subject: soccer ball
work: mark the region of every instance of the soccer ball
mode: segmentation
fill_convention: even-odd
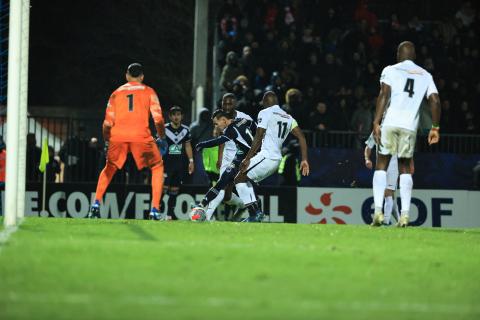
[[[192,209],[190,213],[190,219],[191,221],[202,222],[206,220],[206,213],[203,207],[197,206],[193,208]]]

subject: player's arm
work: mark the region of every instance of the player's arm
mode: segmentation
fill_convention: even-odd
[[[429,133],[428,137],[428,141],[429,145],[435,144],[439,142],[440,136],[439,131],[440,127],[439,127],[441,111],[439,95],[437,93],[433,93],[429,95],[428,100],[429,105],[431,110],[432,122],[432,127]]]
[[[158,138],[165,139],[165,124],[160,103],[158,97],[154,91],[153,92],[153,88],[150,93],[150,112],[154,121],[155,126]]]
[[[219,169],[220,169],[222,164],[223,154],[225,145],[224,144],[220,144],[222,145],[219,145],[218,154],[218,159],[216,165],[218,170]]]
[[[199,143],[195,146],[196,151],[200,152],[202,149],[209,148],[217,146],[224,146],[224,143],[230,140],[229,138],[224,135],[222,135],[218,137],[213,139],[204,141]]]
[[[187,156],[189,160],[188,170],[190,175],[194,172],[194,164],[192,147],[191,142],[190,140],[189,140],[185,142],[185,151]]]
[[[373,125],[374,136],[377,143],[378,145],[380,142],[380,123],[385,110],[387,104],[390,99],[391,93],[391,87],[383,82],[381,84],[379,95],[376,102],[376,110]]]
[[[266,129],[259,127],[257,127],[255,136],[254,137],[251,148],[247,154],[245,158],[245,160],[249,160],[256,154],[262,143],[262,141],[266,131]]]
[[[294,125],[294,126],[291,132],[294,136],[298,139],[300,147],[302,160],[301,161],[300,168],[303,176],[308,176],[309,174],[308,151],[306,140],[304,135],[302,131],[298,126],[295,120]]]
[[[111,135],[111,128],[114,126],[115,122],[115,93],[110,96],[107,106],[106,111],[105,118],[102,125],[102,133],[105,145],[104,148],[105,153],[105,157],[107,157],[107,153],[109,145],[109,143]]]

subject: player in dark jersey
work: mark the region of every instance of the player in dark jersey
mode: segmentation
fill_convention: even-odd
[[[256,131],[256,125],[254,121],[246,119],[235,118],[234,112],[226,112],[220,109],[215,111],[212,118],[219,129],[223,130],[223,134],[217,138],[199,143],[195,147],[197,151],[207,148],[223,144],[229,141],[233,141],[237,147],[237,151],[233,160],[222,175],[216,185],[209,190],[200,204],[206,211],[206,219],[209,220],[219,203],[210,204],[217,196],[220,191],[225,189],[228,185],[232,183],[238,171],[239,165],[244,158],[250,148],[254,136]]]
[[[192,152],[191,139],[189,128],[181,123],[183,118],[183,112],[180,106],[172,106],[169,110],[169,116],[170,122],[165,125],[165,133],[168,146],[168,150],[164,158],[165,171],[164,192],[169,196],[167,204],[168,209],[167,214],[172,217],[174,216],[174,211],[179,190],[185,178],[188,167],[188,174],[192,174],[194,170],[194,165]],[[185,156],[185,153],[188,159],[188,165]]]

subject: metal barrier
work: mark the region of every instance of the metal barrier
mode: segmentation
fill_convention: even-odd
[[[41,179],[38,167],[43,139],[47,137],[52,161],[46,169],[50,172],[47,179],[52,182],[93,182],[97,181],[98,176],[105,164],[105,156],[103,150],[103,140],[101,136],[101,119],[95,118],[88,119],[83,118],[37,117],[28,116],[27,154],[27,182],[37,182]],[[416,147],[417,151],[431,153],[440,152],[447,153],[480,154],[480,135],[450,134],[442,134],[440,144],[428,147],[427,136],[418,134]],[[326,132],[304,131],[308,146],[312,148],[331,148],[362,149],[367,136],[350,131],[332,131]],[[133,160],[129,155],[124,169],[118,172],[114,178],[113,183],[136,183],[140,184],[149,183],[150,179],[150,174],[149,170],[138,171]],[[0,134],[3,138],[6,132],[5,117],[0,117]]]
[[[422,152],[433,153],[437,152],[467,154],[480,154],[480,135],[460,134],[447,134],[441,133],[440,139],[440,143],[435,145],[429,146],[427,140],[428,134],[420,133],[417,135],[416,148],[416,152]],[[321,132],[304,130],[308,146],[316,148],[322,147],[329,148],[350,148],[361,149],[365,147],[365,140],[369,137],[366,135],[351,131],[333,131]]]

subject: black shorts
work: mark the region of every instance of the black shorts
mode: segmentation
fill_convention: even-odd
[[[165,162],[164,181],[164,186],[175,187],[180,187],[185,179],[187,172],[188,168],[184,163],[183,159],[169,159]]]

